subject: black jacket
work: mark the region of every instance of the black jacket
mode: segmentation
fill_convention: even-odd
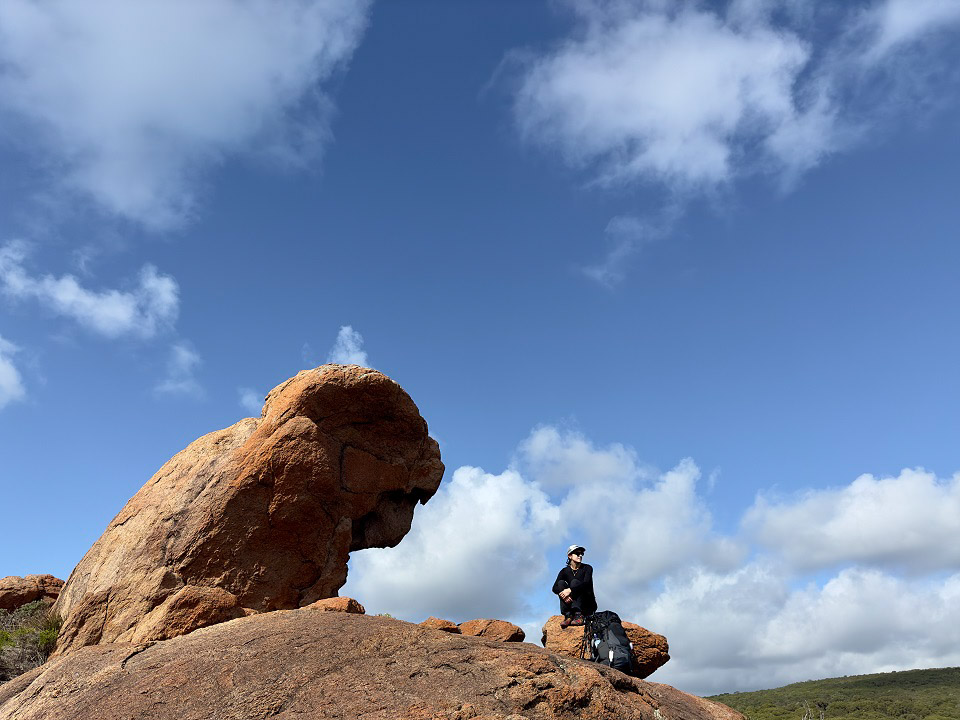
[[[551,591],[558,595],[566,588],[571,588],[571,596],[576,606],[581,610],[584,615],[589,615],[595,613],[597,609],[597,604],[594,591],[592,566],[582,563],[575,574],[568,565],[561,569]]]

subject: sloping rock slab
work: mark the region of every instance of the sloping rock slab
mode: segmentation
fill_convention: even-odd
[[[638,670],[638,677],[646,678],[670,659],[668,643],[665,637],[633,623],[623,621],[622,624],[629,640],[633,645],[633,652]],[[562,615],[551,616],[542,629],[542,643],[548,650],[571,657],[579,658],[584,631],[582,626],[561,627]]]
[[[62,580],[48,574],[36,574],[23,577],[15,576],[8,576],[0,579],[0,610],[14,610],[23,605],[38,600],[53,603],[57,598],[64,584]]]
[[[664,685],[643,682],[604,667],[555,655],[535,646],[441,633],[389,618],[301,609],[255,615],[205,628],[185,636],[142,646],[107,644],[82,648],[58,658],[0,687],[0,720],[77,720],[95,715],[98,720],[219,720],[326,718],[376,720],[560,719],[679,720],[744,720],[742,715],[723,705],[690,696]]]
[[[269,393],[260,418],[249,418],[198,439],[166,463],[129,501],[73,571],[54,607],[64,619],[56,653],[95,643],[147,641],[165,639],[246,614],[301,607],[335,595],[346,579],[348,554],[353,550],[396,545],[409,530],[416,504],[426,502],[437,490],[443,471],[439,450],[414,402],[398,384],[379,372],[357,366],[327,365],[298,373]]]

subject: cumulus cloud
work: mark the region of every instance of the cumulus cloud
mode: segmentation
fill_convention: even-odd
[[[881,571],[846,568],[821,585],[813,583],[793,590],[790,576],[770,565],[751,563],[736,571],[724,574],[699,571],[669,575],[664,590],[653,602],[636,608],[645,625],[666,634],[670,642],[672,659],[654,678],[702,694],[735,690],[767,688],[808,679],[928,667],[954,666],[960,661],[957,598],[960,591],[960,575],[952,575],[943,580],[910,581]]]
[[[0,290],[9,298],[16,300],[34,299],[50,312],[73,320],[90,330],[106,337],[114,338],[126,335],[150,339],[163,329],[173,327],[179,311],[179,287],[171,276],[161,274],[151,265],[144,265],[133,289],[123,291],[114,289],[97,291],[84,288],[74,275],[54,276],[50,275],[34,276],[28,273],[24,265],[28,252],[28,246],[20,242],[13,242],[0,247]]]
[[[542,546],[555,536],[560,519],[558,510],[541,490],[512,470],[494,476],[478,468],[460,467],[425,506],[417,509],[413,528],[396,549],[367,550],[352,554],[350,574],[344,594],[360,597],[373,608],[418,622],[431,614],[461,621],[482,617],[529,615],[525,596],[542,585],[547,568]]]
[[[80,5],[67,1],[10,0],[0,5],[0,112],[34,145],[39,145],[66,185],[108,212],[159,230],[177,225],[189,216],[202,170],[232,154],[257,149],[290,164],[313,160],[329,137],[333,103],[319,86],[348,62],[365,29],[369,0],[293,0],[279,4],[264,0],[211,0],[203,3],[107,0]]]
[[[534,430],[520,445],[514,462],[546,489],[554,493],[566,491],[583,483],[613,484],[625,482],[632,484],[641,478],[648,479],[653,476],[653,468],[642,469],[635,451],[619,443],[613,443],[603,448],[598,448],[580,433],[569,431],[565,432],[553,426],[542,426]]]
[[[521,624],[534,640],[545,617],[557,613],[557,601],[549,590],[569,542],[584,542],[588,561],[594,566],[599,604],[669,637],[672,659],[653,678],[699,694],[776,686],[809,678],[960,664],[960,576],[951,550],[936,547],[955,536],[957,479],[942,481],[923,471],[906,471],[897,478],[860,477],[844,489],[812,492],[777,504],[758,502],[745,513],[744,532],[722,533],[715,526],[701,489],[700,470],[689,458],[665,473],[642,463],[632,448],[621,444],[597,445],[581,434],[547,426],[535,429],[519,446],[510,468],[496,475],[475,467],[460,467],[426,506],[418,509],[409,535],[395,548],[354,552],[345,594],[358,597],[375,610],[417,621],[434,614],[458,621],[479,617],[501,617]],[[817,555],[833,545],[833,573],[811,575],[799,567],[791,553]],[[931,552],[919,571],[905,569],[906,557],[887,562],[899,536],[912,558]],[[802,536],[772,535],[759,542],[754,535],[784,526],[805,528]],[[863,525],[865,515],[877,515],[875,524]],[[889,542],[877,536],[885,522]]]
[[[368,359],[367,354],[363,349],[363,336],[349,325],[341,327],[334,345],[328,353],[327,363],[351,364],[363,366],[368,366]]]
[[[239,399],[239,403],[242,408],[254,416],[259,416],[263,408],[265,394],[248,387],[238,388]]]
[[[618,585],[609,587],[608,598],[611,602],[650,592],[665,572],[674,567],[693,564],[719,569],[733,567],[740,559],[742,551],[732,540],[720,536],[713,531],[711,514],[696,491],[702,473],[692,460],[686,458],[670,471],[662,473],[639,463],[634,451],[619,444],[597,447],[582,435],[547,426],[537,429],[520,445],[515,463],[535,483],[552,490],[567,534],[573,542],[583,542],[605,570],[618,578]],[[609,518],[614,513],[617,519],[598,522],[597,518]]]
[[[601,182],[610,184],[646,178],[685,188],[714,185],[730,180],[743,138],[759,134],[761,138],[794,119],[796,111],[791,84],[809,60],[810,48],[798,37],[757,23],[735,28],[715,13],[688,8],[680,12],[647,8],[630,17],[604,10],[598,3],[582,14],[581,34],[529,63],[516,98],[515,112],[522,134],[529,139],[559,148],[570,163],[593,168]]]
[[[782,557],[798,570],[813,571],[851,563],[887,568],[909,573],[919,573],[945,569],[960,570],[960,547],[956,541],[960,534],[960,474],[944,480],[920,469],[905,469],[896,477],[877,478],[868,474],[859,477],[846,487],[823,490],[810,490],[795,498],[778,501],[760,496],[744,516],[744,525],[760,545]]]
[[[709,513],[693,491],[700,473],[691,460],[664,474],[638,464],[634,451],[617,444],[598,448],[581,435],[548,426],[536,429],[519,447],[512,467],[497,476],[473,467],[461,467],[424,508],[418,509],[411,532],[396,550],[367,550],[352,556],[350,581],[345,593],[355,592],[375,607],[412,620],[445,611],[450,618],[470,619],[471,613],[497,613],[515,618],[520,624],[542,622],[542,618],[531,620],[531,608],[541,609],[551,596],[545,594],[562,562],[547,563],[547,550],[562,560],[567,543],[583,542],[602,573],[619,579],[601,589],[601,601],[616,603],[628,597],[651,593],[663,569],[679,565],[704,563],[714,568],[729,568],[739,554],[734,544],[714,534]],[[496,565],[498,580],[494,586],[481,569],[487,562]]]
[[[187,344],[180,341],[172,346],[167,362],[165,376],[155,388],[158,394],[190,396],[197,397],[203,395],[203,390],[195,375],[202,362],[200,355]]]
[[[934,32],[955,28],[960,14],[957,0],[885,0],[858,14],[853,8],[830,17],[833,25],[839,15],[841,27],[830,33],[794,3],[771,0],[739,0],[714,6],[693,2],[668,3],[652,0],[631,3],[599,0],[569,4],[577,19],[575,31],[549,51],[520,59],[521,75],[514,99],[514,115],[521,134],[529,141],[558,151],[571,166],[586,169],[600,185],[622,185],[642,181],[658,183],[682,194],[715,190],[744,174],[759,171],[771,172],[788,181],[821,162],[826,156],[855,144],[880,102],[895,107],[898,99],[887,94],[865,98],[861,89],[875,83],[869,73],[885,71],[893,61],[904,71],[910,63],[890,51],[922,40]],[[927,72],[919,63],[912,69]]]
[[[13,362],[12,357],[18,350],[17,346],[0,336],[0,410],[12,402],[23,399],[26,395],[26,391],[21,375]]]

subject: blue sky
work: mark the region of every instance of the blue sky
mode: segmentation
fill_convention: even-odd
[[[960,93],[959,0],[875,0],[837,5],[796,0],[527,2],[324,2],[86,3],[9,0],[0,7],[0,472],[5,520],[0,538],[0,575],[50,572],[64,578],[122,505],[167,459],[198,436],[255,413],[266,391],[301,369],[331,360],[364,362],[391,375],[412,395],[441,445],[447,477],[400,547],[354,554],[345,594],[403,618],[504,616],[535,632],[557,603],[548,590],[570,541],[587,544],[601,604],[669,637],[673,658],[654,678],[694,692],[747,689],[830,675],[960,664],[960,550],[960,453],[958,444]]]

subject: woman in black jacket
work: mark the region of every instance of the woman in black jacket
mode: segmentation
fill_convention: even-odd
[[[593,568],[589,565],[582,563],[582,557],[586,549],[579,545],[571,545],[568,549],[568,563],[559,573],[551,591],[560,597],[561,612],[564,617],[560,627],[566,628],[572,625],[584,625],[584,617],[596,613],[597,607],[593,584]]]

